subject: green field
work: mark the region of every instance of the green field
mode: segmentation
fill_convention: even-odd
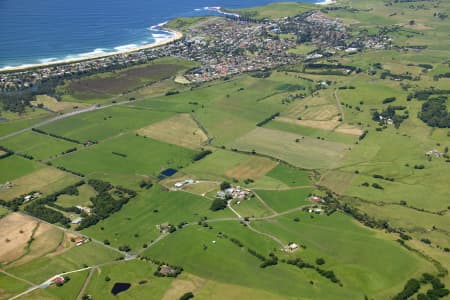
[[[304,171],[285,164],[280,164],[270,171],[267,176],[281,181],[287,185],[291,187],[302,186],[308,186],[312,184],[312,182],[310,178],[311,174],[309,171]]]
[[[111,261],[120,256],[121,255],[96,243],[90,242],[90,243],[77,247],[72,248],[58,255],[48,256],[44,256],[36,259],[27,264],[7,269],[7,271],[15,275],[37,283],[41,283],[53,276],[60,273],[83,268],[83,265],[92,265]]]
[[[2,145],[9,149],[19,153],[30,155],[36,159],[43,160],[50,159],[59,155],[63,152],[69,149],[80,146],[74,143],[33,132],[26,132],[22,134],[2,141]]]
[[[40,166],[34,162],[21,157],[16,156],[10,156],[6,158],[0,159],[0,170],[8,170],[8,172],[4,171],[0,172],[0,182],[3,183],[10,181],[32,172],[40,168]]]
[[[258,153],[275,157],[283,160],[295,166],[310,169],[314,169],[329,168],[335,166],[340,159],[342,159],[348,150],[345,144],[325,141],[308,137],[303,137],[299,135],[265,128],[257,128],[229,145],[230,148],[235,148],[242,151],[246,151],[250,152],[254,150]]]
[[[286,44],[298,41],[291,49],[282,48],[298,61],[262,72],[249,72],[201,83],[188,82],[183,73],[198,66],[214,68],[234,58],[218,55],[217,62],[197,62],[168,57],[113,71],[87,75],[68,80],[56,88],[53,105],[70,107],[97,105],[97,109],[51,122],[38,128],[57,137],[26,131],[0,141],[0,145],[17,153],[0,161],[0,184],[12,181],[12,188],[1,187],[0,198],[7,201],[37,190],[43,194],[36,202],[73,219],[76,214],[64,209],[79,205],[92,208],[93,225],[79,232],[92,240],[81,246],[74,246],[77,225],[67,224],[67,230],[23,216],[31,202],[19,205],[17,213],[7,215],[14,201],[0,207],[0,218],[8,223],[0,241],[0,261],[12,262],[1,267],[8,273],[0,273],[0,299],[8,299],[62,272],[71,271],[70,281],[61,287],[54,286],[27,294],[23,299],[76,299],[86,294],[95,299],[179,299],[185,292],[193,292],[196,299],[372,299],[393,299],[411,278],[419,279],[424,272],[437,276],[449,290],[450,206],[450,128],[431,127],[419,118],[421,112],[437,98],[450,110],[450,98],[449,27],[450,2],[446,1],[420,1],[338,0],[336,4],[327,6],[299,3],[273,3],[260,7],[235,10],[246,19],[283,19],[262,33],[268,42],[279,39]],[[167,26],[184,32],[187,41],[199,38],[190,46],[216,46],[208,31],[228,30],[218,16],[175,19]],[[29,106],[22,115],[1,110],[0,136],[34,125],[56,114]],[[230,199],[229,207],[213,212],[211,206],[224,181],[255,193],[247,199]],[[317,20],[311,28],[283,28],[284,18],[312,10],[317,13],[301,16]],[[158,266],[146,258],[184,267],[178,278],[157,277],[154,273]],[[342,21],[339,31],[309,40],[309,31],[317,29],[327,19]],[[120,186],[134,190],[137,194],[121,207],[114,206],[120,197]],[[357,45],[341,37],[341,33],[360,38],[361,51],[350,53],[345,48]],[[81,180],[87,183],[54,198],[43,198]],[[116,296],[110,292],[115,282],[131,283],[130,289]],[[256,45],[236,45],[248,56],[272,54],[245,50]],[[158,175],[168,167],[179,171],[166,179]],[[287,263],[295,257],[308,264],[302,268]],[[188,179],[199,181],[176,189],[175,183]],[[320,40],[339,38],[333,47],[324,46]],[[324,57],[308,60],[303,58],[313,50]],[[318,205],[307,198],[316,194],[326,200]],[[442,121],[445,110],[441,105],[433,117]],[[369,39],[382,38],[382,45],[375,46],[365,43]],[[263,268],[261,263],[277,256],[277,263]],[[107,185],[90,179],[105,180],[116,187],[101,191]],[[159,228],[171,224],[176,230],[170,234]],[[300,247],[292,251],[282,249],[292,242]],[[323,213],[309,213],[308,208],[320,206]],[[419,293],[427,293],[430,284],[421,286]],[[378,118],[383,111],[396,116]],[[20,154],[30,155],[35,159],[24,159]],[[336,74],[347,68],[352,72]],[[206,149],[204,157],[195,156]],[[76,146],[76,151],[62,153]],[[417,292],[410,299],[420,299]],[[94,269],[77,271],[88,266]]]
[[[142,299],[150,297],[153,299],[161,299],[166,289],[168,289],[173,280],[174,279],[158,278],[152,274],[156,270],[156,266],[149,262],[139,261],[131,261],[103,267],[99,270],[95,271],[90,283],[87,288],[86,293],[97,299],[115,299],[119,298],[136,299]],[[115,282],[126,282],[131,284],[130,289],[116,296],[111,295],[111,290]],[[110,278],[110,281],[105,281],[106,276]]]
[[[95,196],[97,194],[94,189],[90,186],[86,184],[77,188],[77,189],[79,193],[78,195],[63,195],[59,196],[57,201],[56,203],[64,207],[71,207],[79,205],[82,206],[86,207],[90,205],[91,205],[91,203],[90,198]]]
[[[356,141],[358,137],[354,135],[346,134],[333,131],[324,130],[320,129],[282,122],[275,121],[267,124],[265,128],[278,130],[292,133],[304,136],[308,136],[314,138],[318,137],[323,138],[328,141],[347,144],[352,144]]]
[[[78,140],[81,142],[92,141],[98,141],[102,140],[135,130],[168,117],[172,114],[156,111],[140,110],[124,106],[119,107],[112,107],[105,109],[79,115],[61,120],[52,124],[40,128],[47,132]]]
[[[261,198],[273,209],[278,212],[282,212],[291,209],[305,205],[311,204],[307,199],[309,195],[313,189],[294,189],[290,190],[281,191],[259,190],[256,191]]]
[[[318,257],[324,258],[326,262],[325,266],[334,270],[345,286],[352,286],[352,290],[379,296],[384,299],[394,285],[398,288],[403,285],[403,281],[398,278],[412,277],[419,270],[423,271],[427,270],[432,271],[432,265],[424,262],[419,257],[409,253],[393,241],[389,241],[375,233],[356,224],[348,217],[342,214],[336,213],[329,217],[325,216],[316,216],[312,218],[306,213],[294,213],[271,222],[259,222],[254,225],[258,229],[275,234],[287,241],[294,241],[306,246],[306,250],[301,252],[300,256],[306,260],[311,261]],[[293,216],[300,216],[300,222],[292,222]]]
[[[153,176],[157,176],[159,172],[169,167],[179,169],[189,164],[195,152],[191,150],[143,137],[130,134],[125,134],[80,151],[52,161],[54,165],[62,166],[68,169],[80,172],[88,176],[93,177],[105,175],[127,175],[136,177],[149,175]],[[122,154],[126,156],[123,156],[111,153],[113,152]]]
[[[163,191],[159,188],[155,187],[148,191],[143,193],[126,205],[121,210],[105,220],[100,222],[95,226],[82,231],[86,234],[102,241],[106,239],[115,246],[129,245],[133,252],[140,250],[144,244],[148,244],[160,235],[157,225],[168,223],[176,226],[182,222],[197,222],[203,217],[210,219],[214,218],[231,217],[235,216],[229,211],[223,211],[213,212],[209,210],[212,200],[207,198],[183,192],[167,192]]]

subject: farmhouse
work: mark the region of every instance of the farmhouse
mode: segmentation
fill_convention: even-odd
[[[83,218],[82,217],[78,217],[76,218],[70,222],[72,223],[70,224],[80,224]]]
[[[65,280],[63,276],[58,276],[60,275],[53,277],[51,280],[51,284],[54,284],[61,285],[65,283]]]
[[[325,201],[321,198],[317,196],[312,196],[308,199],[311,201],[317,203],[324,203]]]
[[[78,208],[80,211],[85,212],[85,213],[90,215],[92,210],[92,209],[88,207],[85,207],[78,205],[75,207]]]
[[[438,158],[442,156],[442,153],[435,149],[431,150],[427,152],[426,151],[426,156],[434,156]]]
[[[83,237],[78,237],[73,240],[76,246],[80,246],[88,242],[88,239],[87,239]]]
[[[177,181],[174,185],[175,188],[181,188],[185,186],[186,185],[193,184],[197,182],[192,179],[186,179],[186,180],[178,182]]]
[[[293,252],[299,249],[299,245],[297,243],[291,242],[289,243],[288,244],[288,245],[283,248],[283,251],[288,252]]]

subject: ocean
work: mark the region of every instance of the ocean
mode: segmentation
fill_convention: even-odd
[[[110,0],[79,0],[75,1],[59,0],[0,0],[0,69],[4,68],[56,61],[130,49],[157,41],[168,37],[169,33],[158,29],[156,26],[177,17],[186,17],[208,15],[215,15],[220,14],[205,8],[215,6],[230,8],[237,8],[258,6],[273,2],[281,2],[282,0],[207,0],[130,0],[126,1]],[[315,0],[304,0],[300,2],[319,2]]]

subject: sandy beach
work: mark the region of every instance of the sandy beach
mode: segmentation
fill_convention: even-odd
[[[0,69],[0,73],[2,72],[21,71],[34,68],[46,67],[54,65],[68,64],[73,63],[90,60],[106,57],[137,52],[142,50],[154,48],[162,46],[170,43],[180,39],[184,36],[181,32],[170,29],[164,29],[165,31],[169,32],[173,35],[163,40],[157,41],[153,43],[140,46],[125,50],[106,53],[102,53],[81,57],[73,58],[62,60],[43,63],[26,65],[14,67],[8,67]]]
[[[337,1],[335,0],[325,0],[322,2],[316,3],[319,5],[328,5],[337,3]]]

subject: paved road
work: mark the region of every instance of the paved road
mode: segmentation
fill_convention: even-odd
[[[131,102],[127,100],[123,101],[109,104],[100,106],[96,105],[83,109],[81,109],[71,112],[60,115],[54,117],[35,124],[31,126],[3,136],[0,136],[0,141],[20,134],[30,130],[33,128],[36,128],[44,126],[59,120],[71,117],[77,115],[97,110],[102,110],[114,106],[126,104]],[[110,101],[114,101],[119,98],[123,96],[123,94],[120,94],[110,99]],[[139,101],[136,100],[132,102]]]

